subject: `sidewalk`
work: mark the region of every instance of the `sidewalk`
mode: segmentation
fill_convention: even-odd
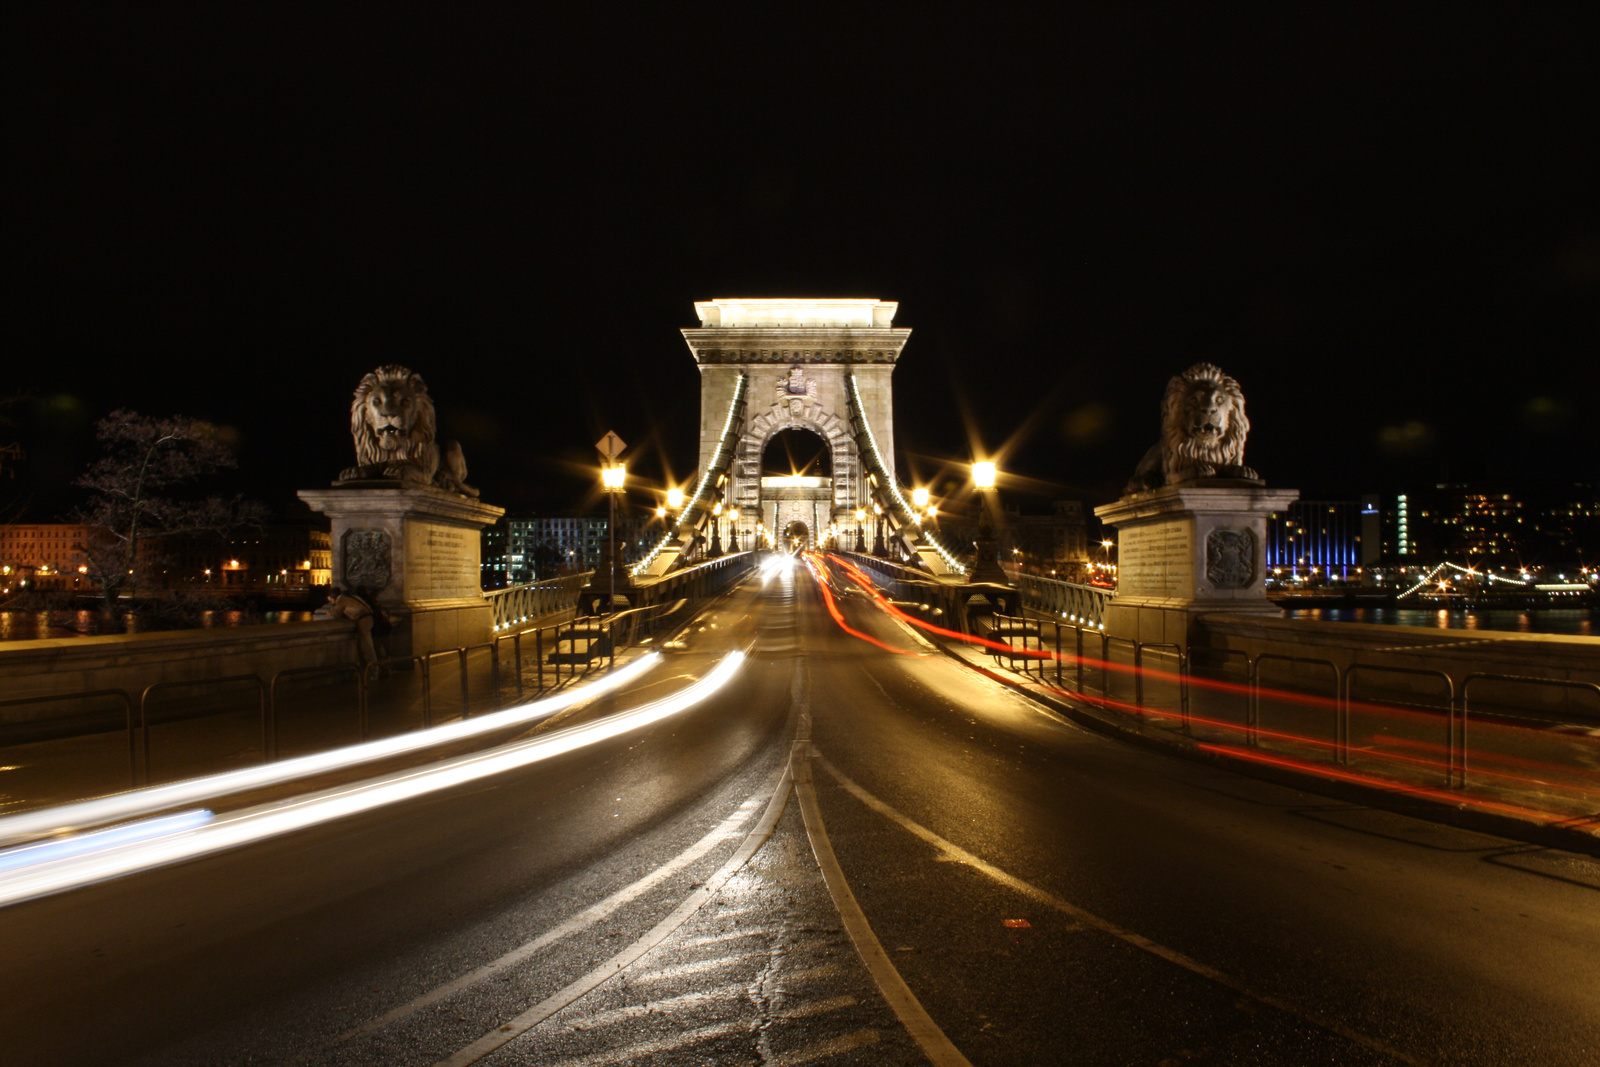
[[[1449,788],[1439,763],[1428,757],[1438,746],[1445,719],[1424,709],[1362,705],[1359,721],[1353,709],[1348,763],[1333,761],[1333,717],[1325,697],[1263,689],[1260,728],[1252,740],[1245,731],[1247,692],[1234,682],[1208,688],[1205,678],[1190,681],[1186,718],[1171,657],[1146,656],[1146,673],[1137,681],[1128,654],[1109,658],[1123,672],[1098,665],[1098,647],[1085,648],[1084,691],[1076,692],[1077,667],[1071,631],[1063,628],[1060,686],[1056,684],[1056,659],[1015,659],[956,640],[923,634],[946,654],[1078,724],[1121,739],[1314,792],[1541,845],[1600,855],[1600,789],[1587,761],[1593,760],[1594,738],[1587,732],[1539,731],[1486,723],[1474,729],[1504,749],[1514,740],[1523,752],[1477,751],[1466,787]],[[1054,649],[1052,627],[1045,625],[1045,651]]]

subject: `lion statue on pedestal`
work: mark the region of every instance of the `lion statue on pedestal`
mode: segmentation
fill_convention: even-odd
[[[1161,438],[1144,456],[1128,485],[1127,493],[1142,492],[1169,484],[1201,478],[1220,478],[1260,481],[1256,472],[1242,463],[1249,423],[1244,411],[1244,398],[1236,380],[1211,363],[1198,363],[1169,380],[1163,401]]]
[[[364,376],[356,389],[350,411],[350,423],[358,464],[341,472],[340,481],[397,480],[410,485],[431,485],[476,498],[479,491],[465,484],[466,467],[460,444],[451,440],[440,446],[435,442],[436,422],[434,406],[422,376],[400,365],[385,365]]]

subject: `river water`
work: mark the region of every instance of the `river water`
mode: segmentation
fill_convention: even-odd
[[[0,611],[0,641],[89,636],[96,635],[103,616],[96,610],[34,612]],[[212,610],[201,613],[198,618],[200,628],[227,627],[245,625],[276,624],[311,620],[312,612],[308,610],[270,611],[255,613],[238,610]],[[173,627],[151,625],[148,630],[169,629]],[[131,631],[141,631],[136,616]]]
[[[1539,609],[1534,610],[1506,609],[1479,610],[1431,608],[1360,607],[1356,608],[1307,608],[1286,610],[1287,617],[1325,621],[1355,622],[1436,628],[1600,636],[1600,615],[1588,608]]]

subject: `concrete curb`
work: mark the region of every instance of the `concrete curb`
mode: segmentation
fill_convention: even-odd
[[[1432,799],[1231,758],[1225,754],[1202,750],[1187,738],[1153,735],[1133,728],[1118,719],[1091,706],[1039,690],[1001,668],[973,662],[943,640],[931,639],[933,644],[957,662],[996,681],[1071,722],[1112,738],[1294,789],[1534,845],[1600,857],[1600,836],[1574,825],[1554,824]]]

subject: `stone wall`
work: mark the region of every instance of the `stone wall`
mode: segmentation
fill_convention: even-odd
[[[256,674],[267,684],[279,670],[343,665],[356,663],[355,624],[347,619],[224,628],[0,643],[0,700],[63,695],[103,689],[121,689],[136,703],[146,687],[161,682],[198,682],[245,674]],[[63,700],[0,708],[0,724],[40,721],[70,713],[73,701]]]
[[[1207,662],[1241,664],[1243,655],[1252,659],[1263,654],[1332,662],[1343,675],[1354,665],[1441,672],[1453,680],[1458,700],[1464,683],[1475,673],[1600,684],[1600,637],[1436,629],[1392,625],[1334,622],[1216,613],[1198,617],[1204,647],[1225,651]],[[1476,682],[1470,694],[1473,707],[1507,706],[1507,700],[1528,710],[1580,721],[1593,719],[1600,728],[1600,694],[1567,688]],[[1440,694],[1442,681],[1398,672],[1362,672],[1362,690],[1378,688],[1430,700]],[[1290,678],[1318,691],[1331,687],[1331,674],[1325,666],[1273,663],[1273,679]]]

